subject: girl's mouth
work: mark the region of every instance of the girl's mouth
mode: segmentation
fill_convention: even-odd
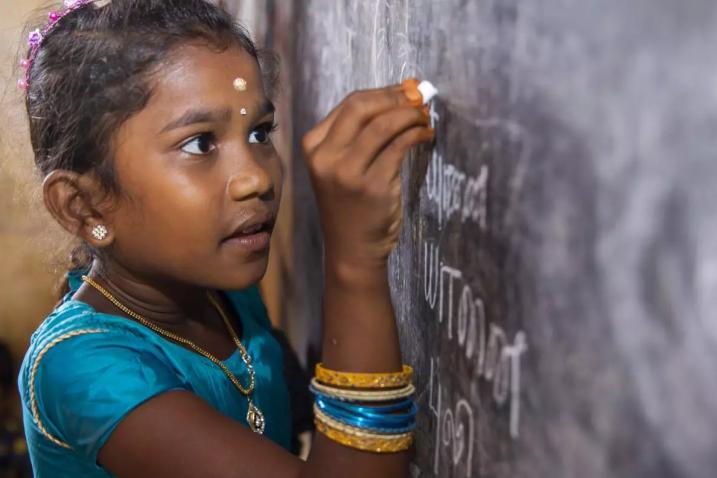
[[[221,244],[233,247],[238,247],[248,252],[256,252],[265,250],[269,247],[271,235],[274,224],[274,217],[266,214],[260,214],[236,228],[234,232],[223,240]]]
[[[249,252],[255,252],[267,249],[270,243],[271,233],[267,230],[257,230],[256,232],[245,234],[241,234],[227,238],[223,242],[223,244],[234,247],[234,246],[242,248]]]

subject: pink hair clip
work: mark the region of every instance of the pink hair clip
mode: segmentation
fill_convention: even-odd
[[[48,13],[48,24],[42,29],[36,29],[30,32],[28,39],[29,51],[28,57],[20,62],[24,72],[24,77],[18,81],[18,87],[25,90],[29,89],[29,77],[33,62],[42,43],[45,37],[58,22],[62,18],[71,12],[97,0],[64,0],[63,4],[66,9],[63,11],[52,11]]]

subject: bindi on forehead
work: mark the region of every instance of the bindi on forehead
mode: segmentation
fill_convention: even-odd
[[[233,86],[236,91],[241,92],[246,91],[247,89],[247,82],[244,78],[240,77],[237,77],[233,82]]]
[[[160,127],[168,122],[161,133],[200,122],[225,122],[232,116],[221,110],[232,109],[234,113],[245,118],[262,116],[269,108],[264,108],[262,103],[266,101],[260,69],[249,54],[243,51],[232,49],[219,53],[194,45],[183,47],[174,52],[172,58],[157,75],[152,95],[145,109],[135,119],[145,118]]]
[[[263,92],[263,83],[260,68],[255,58],[245,51],[238,48],[232,48],[219,52],[207,48],[200,45],[188,44],[176,48],[172,53],[165,64],[165,68],[159,71],[157,77],[158,82],[173,89],[193,90],[195,95],[200,92],[232,94],[247,92]]]
[[[233,86],[236,91],[241,92],[246,91],[247,87],[247,82],[244,78],[240,77],[237,77],[233,82]],[[245,116],[249,113],[245,107],[241,107],[240,112],[241,116]]]

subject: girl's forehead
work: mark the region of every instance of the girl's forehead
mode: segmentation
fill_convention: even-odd
[[[240,47],[230,47],[220,52],[199,44],[188,44],[176,48],[168,57],[162,68],[155,73],[151,103],[156,102],[170,102],[196,100],[200,97],[211,98],[231,97],[231,98],[264,96],[263,84],[260,70],[256,59]],[[237,78],[244,79],[245,89],[241,90],[235,87]]]
[[[196,123],[197,112],[202,112],[203,117],[217,118],[217,112],[223,112],[220,117],[252,118],[265,109],[262,105],[269,104],[264,91],[262,77],[257,61],[247,52],[237,47],[218,52],[205,46],[197,45],[186,45],[176,49],[151,79],[151,95],[145,107],[126,121],[119,130],[118,136],[123,142],[132,137],[140,142],[151,139],[142,135],[149,134],[154,139],[171,129],[176,130],[172,125],[188,123],[187,117],[191,117]],[[235,81],[238,77],[246,81],[246,90],[239,91],[235,86]],[[206,113],[213,112],[211,116]]]

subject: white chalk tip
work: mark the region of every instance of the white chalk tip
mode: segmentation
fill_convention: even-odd
[[[426,80],[422,80],[417,87],[417,88],[422,95],[423,99],[423,105],[428,104],[438,93],[437,88],[430,82]]]

